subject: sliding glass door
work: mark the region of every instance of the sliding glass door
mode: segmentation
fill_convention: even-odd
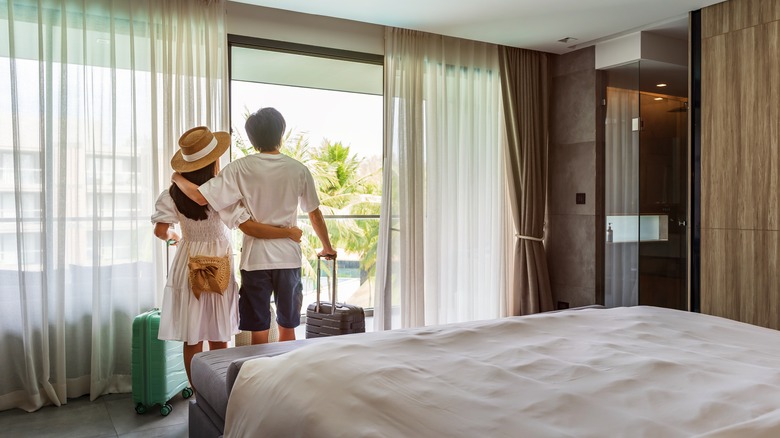
[[[247,115],[263,107],[274,107],[282,113],[288,125],[282,152],[304,163],[313,174],[332,241],[338,252],[338,301],[362,306],[370,313],[373,307],[375,270],[382,188],[383,120],[383,60],[380,56],[272,41],[231,36],[231,122],[233,138],[233,160],[255,152],[245,135],[244,124]],[[304,308],[315,299],[316,252],[320,249],[320,243],[308,222],[308,215],[300,214],[299,225],[304,231],[303,242]],[[322,285],[328,284],[324,277]]]

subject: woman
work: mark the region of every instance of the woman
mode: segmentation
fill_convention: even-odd
[[[185,196],[174,183],[159,195],[152,218],[155,236],[173,245],[177,245],[178,249],[170,267],[163,300],[158,338],[162,340],[174,340],[183,342],[185,368],[189,379],[191,361],[194,354],[202,351],[203,341],[208,341],[210,350],[226,348],[230,338],[238,332],[238,290],[233,273],[230,231],[221,219],[234,226],[238,224],[244,233],[263,239],[289,238],[300,242],[301,230],[297,228],[279,228],[250,221],[248,212],[240,205],[226,213],[222,219],[210,206],[199,205]],[[179,149],[171,161],[172,168],[194,183],[200,185],[217,175],[219,158],[230,146],[230,135],[226,132],[211,132],[207,127],[201,126],[186,131],[179,139]],[[220,257],[229,255],[230,265],[228,287],[221,293],[207,292],[191,288],[188,263],[190,256],[209,256]],[[182,233],[181,239],[172,227],[179,223]]]

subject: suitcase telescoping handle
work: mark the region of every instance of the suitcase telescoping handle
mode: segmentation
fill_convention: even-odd
[[[320,281],[321,269],[321,262],[324,257],[318,254],[317,259],[316,295],[316,300],[315,311],[319,313],[320,309],[321,279]],[[336,304],[337,288],[337,262],[336,258],[333,258],[332,281],[332,297],[331,314],[335,313]]]

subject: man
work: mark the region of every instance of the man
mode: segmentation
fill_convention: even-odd
[[[332,248],[311,173],[303,164],[279,152],[286,124],[283,117],[275,108],[262,108],[248,117],[245,126],[250,142],[259,153],[241,158],[231,163],[217,176],[198,188],[178,174],[174,174],[173,180],[187,196],[202,205],[209,204],[225,218],[242,203],[246,211],[240,214],[237,223],[242,223],[251,218],[258,222],[281,227],[290,227],[296,225],[298,207],[308,214],[313,228],[324,248],[318,255],[330,259],[336,259],[336,251]],[[290,239],[256,239],[244,233],[241,263],[242,286],[239,291],[240,330],[252,331],[252,344],[267,343],[270,324],[270,295],[274,292],[280,341],[295,340],[295,329],[300,323],[300,313],[302,305],[301,246]]]

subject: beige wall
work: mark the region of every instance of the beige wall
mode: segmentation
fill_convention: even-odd
[[[780,229],[780,98],[780,0],[731,0],[702,10],[702,75],[701,171],[701,312],[777,329],[780,327],[780,254],[778,244]]]

